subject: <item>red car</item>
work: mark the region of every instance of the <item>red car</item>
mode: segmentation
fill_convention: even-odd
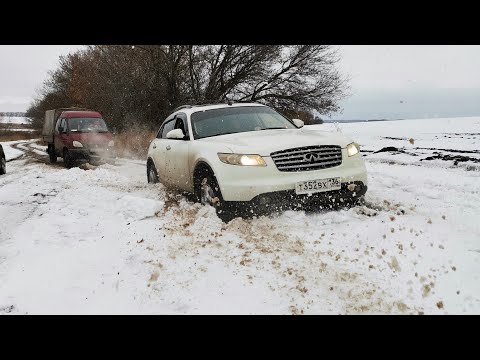
[[[98,163],[104,161],[114,163],[115,155],[113,136],[99,112],[84,110],[60,109],[46,111],[43,133],[44,142],[48,145],[47,151],[50,157],[50,162],[55,163],[58,157],[62,157],[67,168],[72,167],[76,160],[84,160],[93,163]]]

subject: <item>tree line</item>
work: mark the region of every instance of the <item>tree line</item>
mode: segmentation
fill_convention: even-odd
[[[0,112],[0,117],[25,117],[26,115],[26,113],[24,112]]]
[[[335,49],[327,45],[97,45],[87,47],[74,53],[60,57],[58,67],[51,73],[26,113],[37,127],[41,128],[46,110],[62,107],[83,107],[101,112],[110,125],[121,131],[134,126],[152,130],[176,107],[186,104],[200,104],[233,101],[252,101],[266,104],[290,117],[298,116],[308,121],[312,120],[311,111],[315,110],[323,116],[339,111],[339,102],[345,95],[347,87],[346,79],[335,69],[339,58]]]

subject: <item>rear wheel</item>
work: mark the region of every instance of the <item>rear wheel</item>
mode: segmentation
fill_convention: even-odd
[[[5,157],[1,157],[0,160],[0,175],[2,175],[6,174],[6,161]]]
[[[147,177],[148,183],[158,183],[159,181],[158,174],[156,169],[155,166],[152,161],[149,161],[147,165]]]
[[[55,147],[53,145],[48,147],[48,151],[49,155],[50,163],[56,163],[57,161],[57,156],[55,152]]]

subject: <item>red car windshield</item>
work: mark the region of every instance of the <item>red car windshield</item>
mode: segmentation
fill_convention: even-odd
[[[68,125],[71,132],[107,132],[109,131],[107,126],[103,119],[99,118],[68,118]]]

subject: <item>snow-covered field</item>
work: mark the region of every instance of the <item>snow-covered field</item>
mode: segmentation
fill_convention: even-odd
[[[0,123],[13,124],[29,124],[31,123],[31,119],[26,117],[8,116],[0,116]]]
[[[8,131],[12,132],[33,132],[37,130],[34,129],[29,129],[23,128],[25,129],[17,128],[8,128],[7,132]],[[0,135],[2,130],[3,129],[0,129]]]
[[[16,142],[4,144],[8,158],[7,175],[0,178],[0,313],[19,314],[96,314],[117,313],[138,314],[380,314],[480,314],[480,118],[459,118],[346,124],[314,126],[349,134],[362,145],[369,174],[369,187],[365,205],[338,211],[289,211],[267,217],[234,220],[227,224],[221,223],[212,209],[190,202],[182,195],[168,192],[160,185],[147,185],[144,162],[120,160],[118,166],[104,165],[93,170],[63,169],[61,159],[56,166],[47,164],[45,148],[32,142]]]

